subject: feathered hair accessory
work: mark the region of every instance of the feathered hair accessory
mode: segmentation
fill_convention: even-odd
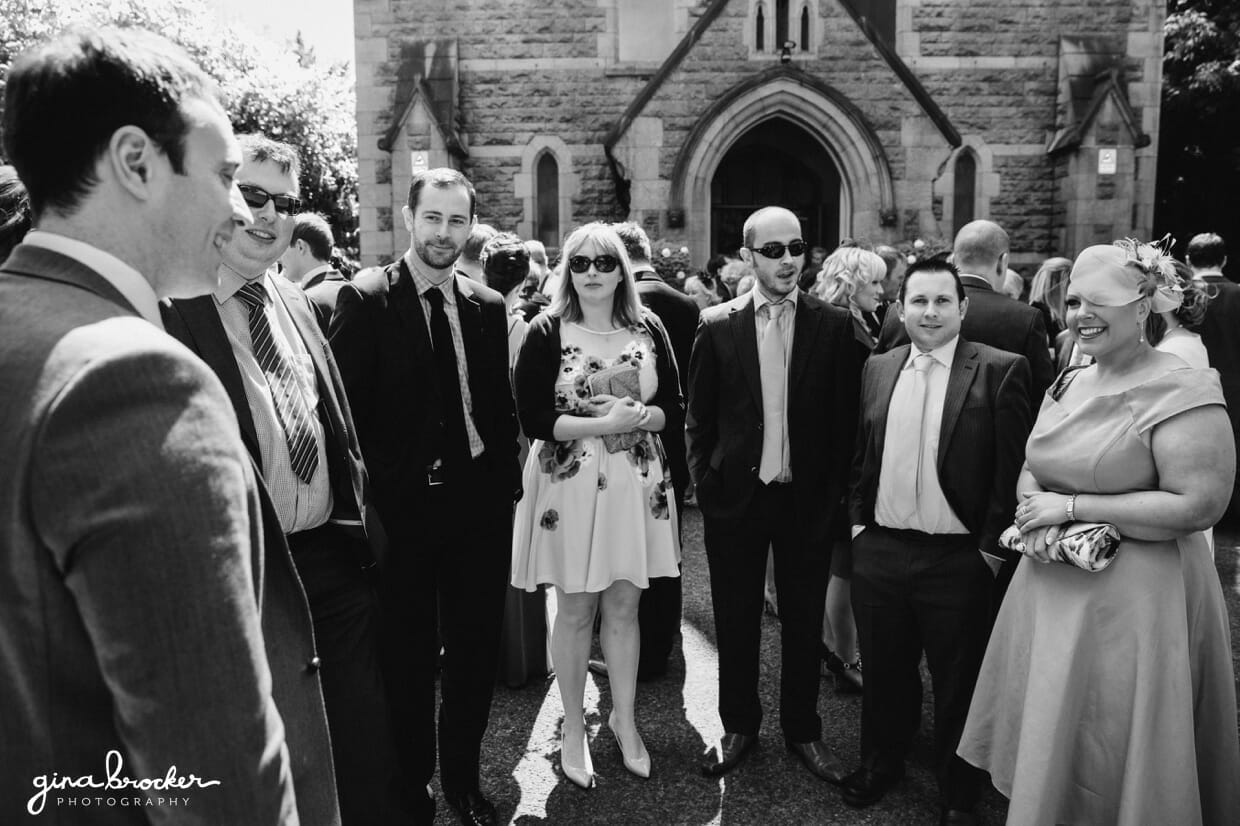
[[[1113,244],[1127,255],[1125,265],[1140,270],[1146,277],[1142,292],[1152,297],[1154,312],[1166,312],[1180,307],[1183,297],[1183,287],[1176,272],[1174,259],[1170,254],[1175,240],[1168,234],[1158,241],[1144,242],[1131,238],[1116,240]]]
[[[1093,303],[1102,306],[1122,306],[1145,297],[1150,297],[1153,312],[1168,312],[1180,306],[1184,290],[1175,271],[1173,259],[1167,253],[1173,242],[1169,235],[1157,242],[1147,243],[1132,239],[1117,240],[1112,244],[1090,246],[1082,251],[1074,263],[1069,280],[1076,291]]]

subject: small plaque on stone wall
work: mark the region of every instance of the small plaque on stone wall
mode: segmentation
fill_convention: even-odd
[[[428,168],[428,153],[423,151],[415,151],[411,153],[411,160],[412,172],[415,174],[419,172],[424,171]]]
[[[1103,147],[1098,149],[1098,175],[1115,175],[1117,172],[1118,158],[1118,154],[1116,149],[1112,147]]]

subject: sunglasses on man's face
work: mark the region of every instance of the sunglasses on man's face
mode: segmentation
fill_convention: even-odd
[[[804,254],[807,248],[807,244],[802,240],[795,240],[785,245],[778,242],[771,242],[759,247],[748,247],[751,251],[756,252],[769,259],[779,259],[783,257],[785,250],[795,257]]]
[[[592,259],[583,255],[569,257],[568,264],[570,271],[577,274],[587,273],[592,263],[597,272],[606,274],[614,271],[619,263],[619,259],[610,255],[601,255]]]
[[[246,184],[239,184],[238,187],[246,204],[253,209],[262,208],[269,201],[273,202],[276,210],[279,214],[287,215],[301,211],[302,201],[298,197],[290,195],[272,195],[259,187]]]

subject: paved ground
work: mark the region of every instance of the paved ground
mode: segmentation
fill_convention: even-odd
[[[784,748],[778,729],[778,620],[764,618],[762,688],[766,724],[758,749],[740,769],[719,780],[706,779],[697,770],[697,759],[722,733],[716,712],[717,690],[713,623],[699,512],[690,507],[685,517],[683,646],[677,646],[671,674],[657,683],[639,685],[638,720],[653,761],[653,776],[644,781],[626,773],[605,721],[610,706],[606,681],[587,682],[587,720],[592,732],[592,756],[599,779],[595,790],[582,791],[560,775],[558,739],[562,710],[556,685],[551,678],[515,691],[498,686],[484,751],[483,790],[498,805],[502,823],[586,825],[677,824],[687,826],[761,824],[935,824],[937,816],[936,787],[928,768],[929,730],[924,725],[905,780],[877,806],[860,811],[845,807],[835,789],[810,775]],[[824,680],[820,703],[825,739],[850,765],[857,760],[860,698],[835,693],[829,680]],[[1218,567],[1227,597],[1232,626],[1233,660],[1240,658],[1240,579],[1236,570],[1240,530],[1219,531]],[[1007,805],[1003,797],[991,789],[979,810],[985,824],[1002,824]],[[443,806],[436,825],[458,823],[452,811]]]

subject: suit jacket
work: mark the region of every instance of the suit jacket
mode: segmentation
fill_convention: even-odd
[[[748,505],[757,486],[763,436],[762,395],[753,296],[748,294],[703,311],[690,360],[686,428],[689,470],[697,486],[698,503],[705,516],[720,518],[740,514]],[[844,496],[856,420],[861,360],[850,314],[802,291],[797,302],[790,368],[787,414],[793,492],[799,526],[807,542],[827,547],[830,522]]]
[[[371,502],[370,487],[345,389],[331,349],[319,327],[307,298],[297,286],[281,278],[272,278],[277,294],[273,299],[282,300],[300,334],[314,366],[319,397],[318,415],[324,426],[329,475],[333,498],[332,520],[347,522],[361,522],[371,554],[358,560],[363,567],[382,560],[386,552],[386,534]],[[261,473],[263,469],[257,435],[241,375],[213,296],[207,295],[192,299],[167,301],[161,308],[166,329],[189,347],[211,366],[224,384],[240,423],[243,440]]]
[[[1030,370],[1025,357],[960,338],[949,375],[944,402],[936,467],[941,487],[951,509],[977,539],[979,549],[1009,559],[1012,555],[998,549],[998,537],[1012,523],[1016,502],[1016,482],[1023,463],[1025,444],[1032,425],[1030,399]],[[891,397],[912,345],[904,345],[884,354],[871,356],[863,370],[860,419],[850,487],[850,518],[854,525],[874,525],[874,515]]]
[[[310,300],[315,313],[316,319],[325,338],[326,337],[339,290],[341,285],[349,281],[339,270],[331,269],[319,273],[300,286]]]
[[[1219,275],[1205,275],[1204,279],[1211,297],[1199,333],[1208,353],[1211,367],[1219,371],[1223,392],[1232,426],[1233,433],[1240,434],[1240,286]]]
[[[189,808],[92,807],[88,820],[97,824],[295,822],[303,786],[290,773],[289,749],[306,744],[329,758],[324,771],[308,777],[307,800],[313,800],[313,786],[333,784],[325,719],[283,700],[301,694],[318,698],[318,682],[299,668],[314,652],[310,617],[288,559],[262,543],[259,492],[225,393],[212,371],[182,345],[142,319],[106,279],[69,257],[24,244],[0,268],[0,485],[0,765],[0,822],[23,822],[36,775],[104,777],[107,752],[120,751],[125,777],[162,778],[171,766],[222,785],[183,792],[193,798]],[[84,812],[56,806],[54,790],[41,814],[44,823],[82,823]],[[297,671],[284,671],[266,655],[284,651],[303,657]],[[332,795],[332,818],[303,807],[300,823],[339,823]]]
[[[376,504],[389,532],[407,539],[417,535],[420,527],[413,521],[408,503],[425,499],[427,467],[439,457],[444,433],[442,406],[429,330],[412,276],[402,258],[384,269],[374,268],[359,273],[351,282],[341,285],[331,325],[331,342],[353,408],[361,449],[374,483]],[[521,469],[517,459],[518,428],[509,375],[508,318],[501,294],[458,274],[453,274],[455,294],[468,367],[473,419],[483,443],[495,495],[512,502],[521,495]]]
[[[1037,309],[995,291],[986,279],[976,275],[962,274],[961,278],[969,305],[960,333],[967,340],[1025,356],[1029,364],[1032,376],[1031,410],[1036,414],[1045,393],[1055,378],[1056,372],[1051,360],[1046,329],[1042,315]],[[887,313],[875,353],[883,353],[910,341],[897,309]]]
[[[677,375],[682,392],[687,387],[688,369],[695,331],[698,323],[700,311],[695,301],[666,284],[655,272],[643,271],[637,277],[637,290],[640,301],[661,320],[669,336],[677,368]],[[682,420],[676,428],[665,428],[662,437],[667,454],[674,487],[683,493],[689,481]]]

